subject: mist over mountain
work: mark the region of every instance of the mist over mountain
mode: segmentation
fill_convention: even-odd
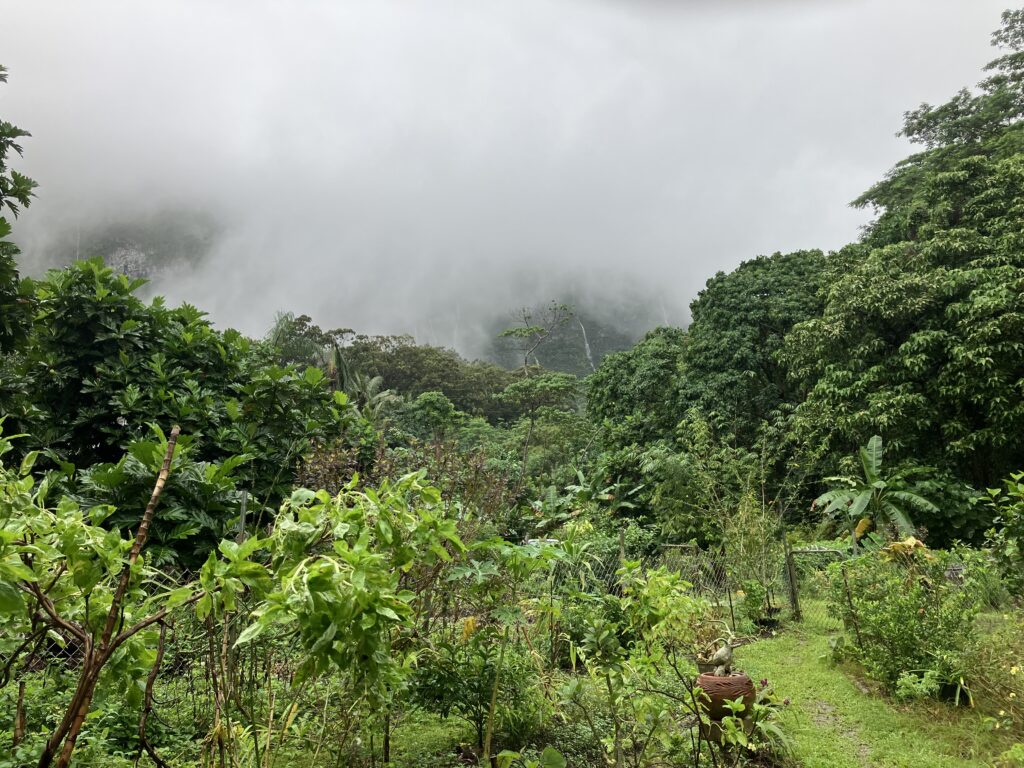
[[[419,0],[56,0],[0,3],[0,768],[187,768],[720,767],[1021,765],[1024,737],[1024,16],[987,0]]]
[[[441,0],[427,4],[364,2],[143,4],[106,0],[95,3],[5,4],[0,46],[13,79],[2,95],[5,117],[31,130],[23,170],[41,183],[38,200],[17,224],[25,272],[96,252],[151,275],[155,292],[205,308],[217,323],[262,335],[278,310],[308,313],[323,326],[349,326],[365,333],[405,333],[473,355],[486,354],[503,317],[516,307],[570,299],[594,322],[623,323],[632,338],[655,324],[686,324],[689,304],[708,278],[760,253],[842,245],[852,239],[873,214],[845,207],[906,152],[906,143],[892,135],[903,111],[926,98],[942,98],[987,59],[987,33],[997,20],[1001,3],[931,0],[813,3],[681,3],[525,0],[496,6]]]

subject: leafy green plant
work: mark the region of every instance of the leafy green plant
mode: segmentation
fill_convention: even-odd
[[[415,671],[410,682],[410,693],[412,702],[444,717],[454,714],[472,726],[477,740],[476,746],[482,749],[496,676],[501,633],[495,626],[474,629],[475,620],[469,619],[462,637],[449,641],[439,641],[419,655]],[[530,659],[513,647],[507,650],[504,658],[497,705],[498,727],[514,745],[527,743],[542,719],[541,704],[542,698],[537,690],[537,669]]]
[[[384,481],[378,489],[355,490],[352,486],[334,498],[324,491],[296,490],[283,505],[274,525],[274,534],[268,542],[274,583],[262,604],[253,611],[254,621],[238,636],[237,645],[249,643],[275,626],[288,632],[305,655],[297,676],[298,681],[333,668],[349,670],[355,690],[371,699],[383,696],[386,689],[399,683],[403,674],[404,660],[391,650],[396,632],[409,626],[414,613],[410,604],[417,595],[400,587],[399,577],[418,563],[452,560],[451,551],[463,548],[453,521],[444,517],[439,492],[415,473],[394,481]],[[217,560],[212,555],[203,569],[215,577]]]
[[[711,738],[727,750],[737,750],[742,754],[752,757],[764,755],[778,757],[791,751],[790,741],[779,722],[778,714],[788,701],[780,703],[765,679],[756,694],[755,701],[749,712],[746,704],[741,698],[724,702],[729,712],[720,722],[708,724],[707,729]]]
[[[585,614],[582,638],[578,645],[573,645],[571,654],[574,668],[579,659],[588,676],[568,679],[559,692],[564,705],[584,718],[597,740],[605,744],[607,764],[619,768],[626,765],[627,755],[632,763],[641,764],[661,749],[662,739],[671,729],[673,720],[671,702],[688,702],[684,696],[667,697],[657,682],[659,665],[678,668],[678,658],[692,656],[697,634],[695,623],[705,617],[704,603],[687,592],[688,586],[678,575],[661,568],[643,570],[638,562],[626,561],[619,570],[617,588],[601,596],[580,597],[590,603],[591,611]],[[611,721],[611,734],[600,733],[595,706]]]
[[[897,699],[905,701],[937,697],[940,691],[942,682],[939,678],[938,673],[933,670],[927,670],[922,674],[911,672],[903,672],[896,681],[894,689],[894,694]]]
[[[1004,488],[989,489],[984,501],[997,513],[993,526],[988,533],[988,542],[1008,586],[1017,594],[1024,593],[1024,473],[1014,473],[1004,481]]]
[[[503,751],[496,756],[497,768],[511,768],[519,766],[523,768],[566,768],[567,762],[564,756],[552,747],[548,746],[544,748],[538,759],[533,759],[512,751]]]
[[[1009,749],[1000,754],[996,763],[996,768],[1019,768],[1024,765],[1024,743],[1019,743],[1014,745]]]
[[[912,690],[908,674],[922,682],[930,672],[930,679],[969,699],[970,671],[969,657],[977,638],[974,621],[981,605],[981,585],[988,577],[989,566],[982,555],[963,549],[952,552],[932,552],[918,545],[898,544],[830,566],[830,611],[843,622],[847,630],[846,652],[862,664],[870,674],[892,690],[899,689],[901,677],[903,692]],[[932,683],[918,682],[917,690]]]
[[[740,607],[742,615],[755,625],[767,615],[767,590],[763,584],[755,579],[742,582],[741,587],[744,594],[743,601]]]
[[[248,460],[245,456],[231,457],[220,463],[193,460],[195,442],[183,436],[179,441],[171,473],[162,493],[161,513],[154,521],[150,530],[147,552],[150,564],[162,566],[171,565],[196,570],[223,538],[239,528],[243,493],[237,489],[235,471]],[[158,426],[152,425],[152,439],[135,441],[129,445],[125,456],[115,463],[92,465],[80,473],[70,495],[83,506],[111,505],[115,510],[103,523],[108,528],[127,529],[135,525],[134,510],[145,507],[153,477],[159,470],[166,438]]]
[[[138,703],[140,690],[132,684],[151,664],[151,649],[156,638],[151,628],[163,620],[174,607],[198,601],[203,595],[190,586],[155,593],[149,584],[156,576],[141,558],[159,499],[169,473],[178,432],[175,426],[164,446],[163,461],[151,497],[141,517],[134,537],[124,539],[119,531],[102,529],[98,523],[115,511],[111,506],[98,506],[85,510],[66,496],[52,509],[47,504],[48,478],[37,484],[29,473],[37,454],[28,453],[18,473],[0,466],[0,618],[5,630],[26,638],[13,652],[18,655],[51,634],[60,642],[79,649],[77,685],[67,710],[42,747],[38,765],[46,768],[55,761],[58,768],[68,767],[101,679],[122,690],[128,701]],[[0,438],[0,455],[10,452],[10,441]]]

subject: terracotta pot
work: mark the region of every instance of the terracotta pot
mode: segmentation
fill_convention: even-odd
[[[731,714],[730,709],[726,706],[725,701],[733,701],[738,698],[742,698],[746,708],[737,714],[743,716],[750,713],[756,697],[754,685],[749,676],[741,672],[736,672],[728,676],[719,677],[712,674],[701,674],[697,680],[697,684],[703,691],[703,702],[707,709],[709,718],[718,721]]]

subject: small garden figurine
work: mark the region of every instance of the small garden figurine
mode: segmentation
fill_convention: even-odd
[[[713,675],[720,677],[728,676],[732,672],[733,654],[733,646],[731,641],[726,639],[722,647],[717,650],[710,660],[715,667]]]

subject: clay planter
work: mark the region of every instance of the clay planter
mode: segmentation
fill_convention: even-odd
[[[737,715],[742,716],[750,713],[756,697],[754,685],[750,678],[745,674],[740,672],[736,672],[728,676],[720,677],[710,674],[701,674],[697,680],[697,685],[704,691],[703,702],[707,709],[709,719],[719,721],[732,713],[725,703],[742,697],[745,709]]]

